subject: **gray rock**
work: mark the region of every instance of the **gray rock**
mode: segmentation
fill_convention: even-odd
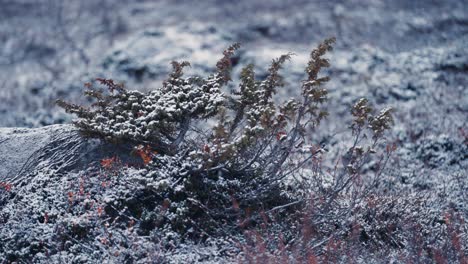
[[[15,128],[0,128],[0,181],[12,182],[15,183],[23,181],[25,176],[34,171],[49,167],[53,167],[66,173],[86,168],[90,164],[97,163],[103,159],[117,155],[121,158],[123,162],[137,163],[141,163],[139,159],[130,155],[132,150],[132,146],[125,144],[115,145],[101,141],[102,140],[83,137],[76,128],[71,125],[53,125],[35,129]]]
[[[0,180],[5,181],[11,180],[13,178],[19,173],[33,154],[51,142],[53,136],[56,132],[72,130],[71,126],[64,126],[56,125],[48,127],[36,129],[14,128],[0,128]]]

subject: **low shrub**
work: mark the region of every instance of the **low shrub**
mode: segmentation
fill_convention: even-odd
[[[268,69],[268,74],[262,81],[256,78],[253,65],[248,65],[242,69],[238,88],[226,93],[227,88],[231,88],[231,57],[240,45],[235,44],[225,50],[213,74],[207,77],[184,77],[183,69],[189,66],[189,62],[172,62],[173,71],[161,87],[146,93],[130,90],[110,79],[97,79],[100,88],[89,82],[85,94],[95,101],[89,108],[58,100],[58,105],[79,117],[73,121],[84,135],[101,138],[117,144],[128,143],[135,145],[134,153],[142,158],[142,166],[118,166],[118,156],[102,160],[99,168],[116,173],[96,200],[100,205],[99,214],[106,217],[107,229],[126,230],[130,222],[135,237],[144,237],[166,249],[175,247],[181,241],[207,241],[221,237],[240,238],[241,262],[263,263],[273,258],[287,262],[292,259],[308,261],[357,262],[398,254],[400,260],[414,260],[415,255],[427,260],[439,259],[465,261],[466,250],[458,237],[466,234],[466,226],[459,214],[451,214],[457,221],[456,228],[440,221],[440,214],[430,209],[423,197],[409,193],[407,197],[400,197],[382,187],[385,167],[398,146],[385,138],[385,134],[393,125],[392,108],[386,108],[376,113],[365,98],[358,100],[351,108],[352,122],[350,126],[352,142],[333,167],[326,169],[322,164],[322,155],[325,151],[309,137],[327,116],[326,105],[328,92],[324,86],[330,78],[320,75],[322,68],[329,67],[329,61],[323,56],[332,49],[335,39],[327,39],[311,52],[305,71],[307,77],[300,86],[301,97],[282,102],[275,95],[277,89],[284,85],[280,70],[292,54],[286,54],[272,61]],[[433,235],[425,231],[439,221]],[[438,237],[445,237],[441,244],[433,242]],[[367,252],[357,257],[352,255],[363,250]],[[441,254],[443,249],[450,249],[452,253]]]
[[[274,97],[277,89],[283,85],[282,78],[279,72],[282,66],[292,55],[287,54],[273,60],[268,70],[268,76],[263,80],[256,80],[252,64],[242,70],[239,88],[226,95],[223,91],[230,81],[231,57],[239,45],[235,44],[224,51],[223,56],[216,65],[216,72],[207,78],[183,77],[183,68],[190,65],[186,62],[173,62],[173,71],[160,88],[144,93],[125,89],[123,85],[107,79],[96,80],[108,90],[94,88],[92,84],[87,84],[86,95],[96,100],[90,108],[71,104],[59,100],[57,104],[79,117],[73,122],[84,134],[100,137],[113,142],[131,142],[137,145],[144,145],[158,153],[152,156],[146,167],[140,172],[140,176],[146,179],[147,192],[152,191],[157,198],[152,202],[168,201],[171,226],[182,233],[198,227],[198,232],[213,232],[215,227],[224,222],[230,223],[237,213],[232,207],[234,200],[240,210],[265,210],[293,202],[298,199],[297,189],[294,182],[287,183],[285,179],[301,168],[300,159],[309,160],[320,154],[321,150],[312,148],[305,140],[305,134],[318,126],[328,114],[322,106],[327,101],[327,91],[323,86],[330,78],[319,76],[321,69],[329,66],[328,60],[322,57],[331,49],[335,39],[327,39],[311,52],[310,60],[306,68],[307,79],[301,85],[302,97],[278,104]],[[374,131],[376,141],[392,121],[388,111],[373,119],[369,107],[365,113],[357,112],[356,116],[362,119],[357,122],[357,130],[368,123]]]

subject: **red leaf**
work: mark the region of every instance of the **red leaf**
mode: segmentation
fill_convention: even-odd
[[[69,202],[72,202],[73,200],[74,193],[70,191],[69,193],[68,191],[68,196]]]
[[[111,157],[113,158],[102,159],[101,162],[101,166],[106,169],[108,169],[112,168],[113,165],[116,160],[116,157]]]
[[[11,190],[12,186],[12,184],[5,182],[0,182],[0,188],[2,188],[6,191],[9,192]]]
[[[209,146],[206,144],[203,146],[203,151],[207,153],[211,153],[209,152],[211,151]]]
[[[282,141],[282,140],[286,139],[287,135],[285,132],[278,132],[276,136],[276,138],[278,141]]]
[[[45,212],[44,217],[44,223],[48,223],[49,217],[47,212]]]
[[[98,217],[99,216],[101,216],[103,212],[103,208],[101,206],[97,208]]]
[[[154,155],[158,153],[156,151],[152,151],[150,147],[148,145],[144,147],[141,145],[139,145],[136,150],[136,152],[142,159],[144,164],[146,165],[150,163]]]

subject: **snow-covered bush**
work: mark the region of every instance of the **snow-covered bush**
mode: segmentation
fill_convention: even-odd
[[[84,134],[101,137],[112,142],[128,142],[141,146],[137,151],[142,151],[141,145],[146,145],[146,167],[138,172],[130,171],[125,178],[141,177],[142,186],[135,184],[134,188],[144,188],[142,196],[154,193],[152,203],[167,203],[168,215],[164,222],[179,232],[209,233],[222,230],[220,223],[236,225],[236,216],[252,210],[267,210],[288,204],[291,209],[301,206],[305,183],[310,184],[313,174],[298,173],[308,161],[319,158],[323,150],[312,145],[307,135],[316,129],[327,113],[323,106],[327,99],[327,91],[323,86],[330,78],[318,75],[322,69],[329,66],[329,61],[322,57],[331,49],[335,39],[327,39],[311,52],[309,62],[305,70],[307,79],[300,86],[301,98],[287,100],[281,104],[274,97],[277,88],[283,85],[280,69],[292,54],[287,54],[273,60],[268,69],[268,76],[263,80],[257,80],[252,65],[248,65],[242,70],[239,87],[228,94],[222,90],[230,81],[231,57],[239,45],[235,44],[224,51],[223,56],[216,65],[216,72],[205,79],[192,77],[184,79],[182,69],[190,63],[173,62],[173,72],[160,88],[146,93],[126,90],[122,85],[106,79],[96,80],[108,89],[107,94],[88,83],[86,94],[97,101],[89,108],[58,101],[67,111],[79,115],[74,123]],[[378,116],[372,117],[372,109],[364,98],[355,105],[352,112],[356,119],[352,126],[357,139],[348,152],[345,168],[335,179],[335,196],[348,187],[351,180],[358,175],[363,165],[368,162],[385,130],[389,129],[393,121],[389,109],[383,110]],[[366,149],[357,145],[361,140],[362,132],[367,126],[373,134],[373,143]],[[128,207],[128,202],[122,202],[121,208]],[[114,198],[118,200],[123,198],[116,194]],[[148,213],[157,205],[152,204]],[[299,175],[304,180],[296,180]]]
[[[169,220],[173,228],[181,232],[193,231],[197,225],[202,225],[197,232],[208,232],[224,221],[233,223],[238,212],[232,208],[235,202],[240,210],[265,209],[290,203],[298,199],[296,186],[300,182],[284,181],[302,166],[293,158],[304,158],[308,160],[320,154],[322,150],[313,148],[305,139],[305,134],[318,126],[327,113],[322,107],[327,98],[327,91],[323,86],[329,79],[318,75],[321,69],[329,66],[328,60],[322,57],[330,50],[335,39],[327,39],[312,51],[306,70],[307,78],[301,85],[302,97],[279,104],[274,98],[277,88],[283,85],[279,70],[292,54],[287,54],[273,60],[268,70],[268,75],[263,81],[256,80],[252,65],[246,66],[242,71],[239,88],[230,94],[223,93],[222,88],[230,82],[231,57],[239,45],[235,44],[228,48],[216,65],[217,72],[206,78],[183,78],[182,69],[190,64],[173,62],[173,72],[160,88],[146,93],[126,90],[122,85],[106,79],[96,79],[99,83],[108,88],[108,94],[88,84],[86,94],[97,101],[89,108],[71,104],[59,100],[58,104],[79,117],[73,123],[87,135],[98,136],[113,142],[128,142],[144,146],[152,152],[142,176],[151,180],[144,187],[157,193],[159,203],[167,200],[170,205],[168,213],[175,214]],[[376,130],[381,126],[376,123]]]
[[[274,238],[261,243],[262,250],[249,251],[262,237],[257,234],[253,240],[248,237],[239,244],[244,248],[243,261],[254,258],[284,254],[286,258],[316,256],[322,261],[335,257],[337,261],[351,260],[348,252],[366,250],[369,258],[377,259],[384,254],[401,254],[403,259],[414,259],[415,254],[425,259],[465,260],[466,249],[458,241],[467,235],[463,216],[445,204],[435,211],[428,205],[429,201],[444,204],[436,195],[425,196],[408,192],[401,198],[403,189],[392,190],[383,171],[398,146],[385,138],[385,133],[393,125],[392,110],[387,107],[376,114],[366,99],[360,99],[351,108],[352,121],[350,127],[353,138],[346,150],[332,166],[324,166],[322,158],[324,150],[310,137],[327,114],[324,104],[327,100],[327,91],[323,86],[329,79],[318,75],[330,63],[323,57],[332,47],[334,39],[328,39],[312,51],[306,70],[306,78],[301,85],[301,97],[282,102],[274,96],[277,88],[283,85],[279,70],[292,54],[286,54],[272,61],[265,79],[257,80],[252,65],[247,65],[241,72],[239,87],[230,93],[224,92],[230,85],[230,58],[239,45],[230,46],[217,64],[217,71],[205,79],[198,77],[183,78],[182,70],[188,63],[173,63],[173,72],[160,88],[146,93],[128,90],[111,80],[98,79],[99,83],[108,88],[108,94],[89,85],[87,94],[98,101],[89,108],[58,101],[67,111],[79,115],[74,122],[85,135],[100,137],[115,143],[129,143],[135,146],[135,153],[142,157],[144,166],[118,166],[116,173],[120,176],[101,195],[102,212],[114,228],[127,225],[130,219],[138,237],[148,237],[174,245],[181,241],[233,236],[243,230],[274,230]],[[117,162],[118,157],[103,161],[102,166],[109,170]],[[271,242],[278,242],[279,237],[284,247],[273,247]],[[443,214],[458,221],[449,223],[444,219]],[[258,251],[266,256],[257,256]],[[437,237],[444,237],[436,243]]]

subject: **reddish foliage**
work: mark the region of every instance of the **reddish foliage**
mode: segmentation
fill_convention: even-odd
[[[139,145],[136,149],[136,153],[142,158],[144,164],[146,165],[150,163],[154,155],[158,153],[156,151],[152,151],[150,146],[146,145],[148,146]]]
[[[135,220],[131,219],[128,224],[128,228],[132,228],[134,226],[135,222]]]
[[[440,264],[447,264],[447,262],[443,255],[444,254],[440,251],[442,250],[435,250],[434,255],[434,259],[435,263]]]
[[[117,161],[117,157],[110,157],[112,158],[102,159],[100,163],[101,163],[101,166],[105,169],[111,169],[116,161]]]
[[[97,209],[98,216],[101,216],[103,212],[103,209],[100,205]]]
[[[286,138],[287,135],[286,132],[278,132],[276,136],[276,139],[280,141],[281,140],[287,139]]]
[[[71,192],[68,192],[67,196],[68,194],[68,199],[70,203],[73,202],[74,193],[70,191]]]
[[[47,212],[45,212],[44,217],[44,223],[48,223],[49,217]]]
[[[122,91],[124,88],[123,84],[119,84],[115,83],[112,79],[98,78],[95,79],[101,84],[107,86],[110,92],[113,92],[115,90]]]
[[[313,253],[309,253],[307,259],[308,257],[308,259],[307,263],[312,264],[317,264],[319,263],[317,258]]]
[[[105,245],[107,245],[109,241],[108,240],[107,238],[101,237],[100,240],[101,243]]]
[[[239,211],[240,207],[238,201],[233,197],[231,197],[232,202],[233,204],[233,208],[237,211]]]
[[[83,196],[85,192],[84,183],[83,179],[80,180],[79,194],[82,196]]]
[[[169,207],[171,202],[169,201],[171,200],[166,199],[163,201],[162,210],[160,211],[165,212]]]
[[[387,144],[386,147],[386,151],[387,153],[391,153],[395,151],[397,148],[397,144],[395,143],[390,143],[392,144]]]
[[[203,151],[207,153],[211,153],[209,152],[211,151],[209,146],[206,144],[203,146]]]
[[[6,191],[9,192],[11,190],[12,186],[13,185],[7,182],[0,182],[0,188],[2,188]]]

